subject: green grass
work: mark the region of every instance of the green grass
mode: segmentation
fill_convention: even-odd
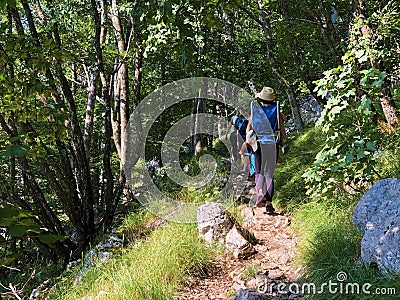
[[[146,236],[150,233],[150,230],[146,223],[151,221],[151,219],[155,217],[144,209],[140,209],[134,213],[130,214],[123,219],[118,229],[120,235],[123,235],[124,239],[129,242],[132,242],[138,239],[142,238]]]
[[[277,166],[275,175],[276,191],[275,203],[292,215],[292,225],[300,241],[298,249],[297,264],[303,267],[303,275],[302,282],[313,283],[318,287],[331,281],[338,283],[337,276],[338,272],[345,272],[347,276],[345,283],[371,284],[371,294],[352,295],[339,292],[335,294],[329,293],[326,288],[323,294],[308,294],[306,299],[398,299],[400,292],[400,276],[384,276],[374,268],[362,263],[360,255],[362,235],[357,231],[351,219],[354,207],[362,195],[360,194],[351,195],[338,191],[335,198],[326,198],[310,199],[306,194],[305,184],[301,176],[309,165],[313,162],[315,155],[323,146],[324,138],[317,128],[314,128],[292,137],[289,141],[291,151],[283,157],[285,162]],[[391,177],[400,177],[400,154],[398,142],[394,141],[386,144],[384,149],[378,156],[378,163],[376,171],[384,178]],[[376,288],[395,288],[397,295],[382,295],[372,294]]]
[[[243,275],[249,279],[251,279],[257,275],[257,274],[260,270],[260,266],[254,263],[251,263],[247,265]]]
[[[373,292],[377,287],[394,288],[400,294],[400,276],[394,277],[385,277],[373,268],[361,262],[360,255],[361,234],[357,232],[355,227],[351,220],[352,212],[351,206],[345,207],[338,205],[316,202],[311,202],[299,208],[295,213],[293,225],[296,231],[301,238],[301,242],[299,248],[298,264],[306,267],[303,282],[314,283],[318,288],[330,281],[338,283],[337,276],[339,272],[345,272],[347,276],[347,280],[343,283],[357,283],[361,286],[367,283],[371,284],[370,292]],[[349,299],[398,299],[398,296],[383,295],[371,295],[360,293],[359,295],[355,295],[340,293],[332,294],[328,292],[321,295],[309,295],[309,299]]]
[[[90,270],[79,284],[73,286],[72,282],[75,274],[72,274],[59,283],[52,292],[48,299],[88,299],[92,297],[98,299],[172,299],[177,293],[189,275],[202,275],[214,251],[211,247],[205,245],[198,237],[197,227],[192,224],[169,223],[165,226],[151,233],[146,240],[142,241],[140,245],[132,245],[124,253],[104,264],[98,264]]]
[[[379,154],[377,160],[378,162],[377,167],[377,171],[381,176],[386,178],[391,177],[400,178],[400,134],[393,134],[386,140],[384,145],[382,145],[383,149]]]
[[[306,196],[306,186],[302,176],[308,166],[309,167],[312,163],[315,156],[321,148],[325,138],[321,131],[317,128],[311,128],[299,134],[291,134],[286,141],[289,146],[289,153],[282,155],[283,163],[277,164],[274,178],[276,190],[273,203],[289,212],[292,211],[300,205],[309,201]]]

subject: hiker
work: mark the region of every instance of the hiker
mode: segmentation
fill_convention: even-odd
[[[160,166],[160,161],[155,157],[151,158],[146,164],[146,168],[149,173],[152,180],[155,181],[157,178],[158,173]]]
[[[275,102],[275,97],[274,90],[269,87],[264,87],[261,92],[255,94],[255,97],[258,101],[260,105],[254,104],[251,105],[251,113],[246,131],[250,133],[252,129],[257,135],[257,145],[255,153],[255,159],[256,169],[255,176],[257,199],[256,206],[261,207],[265,206],[266,210],[264,213],[269,214],[273,214],[275,210],[272,204],[272,199],[274,191],[274,184],[273,179],[275,167],[278,158],[279,148],[279,144],[282,144],[286,137],[286,133],[282,122],[287,118],[279,111],[279,102]]]
[[[235,161],[239,159],[239,149],[241,149],[242,145],[246,138],[246,131],[248,123],[248,119],[246,118],[244,109],[241,107],[236,108],[236,114],[233,114],[228,123],[225,137],[227,140],[229,132],[231,133],[229,139],[232,146],[232,152],[233,160]],[[247,161],[244,161],[244,170],[246,169],[248,164]]]
[[[251,129],[246,135],[246,139],[243,144],[239,152],[241,156],[245,171],[247,171],[249,176],[252,177],[255,175],[255,153],[257,149],[257,143],[255,131],[254,133]]]

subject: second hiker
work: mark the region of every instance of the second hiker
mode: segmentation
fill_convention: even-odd
[[[273,214],[275,210],[272,204],[272,199],[274,192],[274,181],[273,181],[275,166],[279,156],[279,145],[286,137],[286,133],[282,122],[287,119],[280,111],[279,106],[279,102],[275,101],[275,97],[274,90],[269,87],[264,87],[262,91],[256,94],[255,96],[259,103],[252,103],[251,108],[251,114],[247,128],[248,133],[252,130],[257,134],[257,149],[255,152],[255,160],[256,168],[255,177],[257,197],[256,207],[261,207],[265,205],[266,209],[265,214]]]

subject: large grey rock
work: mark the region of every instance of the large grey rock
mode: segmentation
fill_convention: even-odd
[[[200,206],[197,211],[197,220],[199,235],[209,243],[217,241],[225,242],[225,238],[227,234],[231,229],[233,227],[233,223],[230,217],[225,213],[225,209],[223,205],[216,203],[211,202],[207,202]]]
[[[322,109],[315,98],[310,94],[299,100],[300,115],[302,120],[305,125],[310,125],[315,124],[315,123],[321,115]],[[293,117],[291,118],[286,122],[285,126],[287,133],[289,133],[296,132],[296,128]]]
[[[228,233],[226,236],[225,244],[227,248],[228,249],[232,251],[235,258],[247,258],[256,252],[253,246],[244,236],[241,231],[238,230],[236,226],[234,226]]]
[[[300,99],[299,103],[300,109],[300,114],[304,124],[306,125],[313,124],[317,121],[320,116],[322,112],[322,108],[321,107],[313,96],[309,94],[305,97],[301,99]]]
[[[374,184],[365,194],[356,206],[353,215],[353,221],[360,232],[364,234],[361,244],[361,258],[366,263],[376,263],[383,273],[400,273],[400,215],[399,211],[400,205],[400,180],[393,178],[381,180]]]

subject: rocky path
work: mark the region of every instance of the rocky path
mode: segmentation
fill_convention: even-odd
[[[298,296],[289,292],[290,283],[297,280],[299,273],[294,264],[297,242],[290,225],[290,218],[282,214],[270,215],[264,215],[264,208],[253,208],[244,204],[242,210],[244,222],[244,227],[254,234],[258,241],[255,247],[256,254],[247,259],[235,259],[232,254],[226,253],[219,256],[212,262],[207,275],[203,278],[192,278],[185,286],[179,299],[205,300],[209,299],[218,300],[233,299],[237,300],[252,299],[299,299]]]

